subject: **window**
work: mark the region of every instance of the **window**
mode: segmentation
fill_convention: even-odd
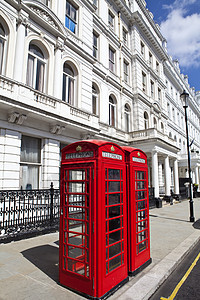
[[[74,101],[75,97],[74,93],[75,91],[75,76],[74,72],[72,68],[69,64],[65,63],[64,62],[63,71],[63,87],[62,96],[62,100],[72,105],[74,105]]]
[[[98,5],[98,0],[93,0],[93,4],[95,5],[96,8]]]
[[[96,58],[98,58],[98,37],[99,37],[97,33],[93,32],[93,56]]]
[[[157,121],[155,117],[153,118],[154,128],[157,129]]]
[[[128,34],[127,30],[123,27],[123,33],[122,31],[123,37],[123,42],[126,46],[128,41],[128,39],[127,41],[128,35]]]
[[[161,132],[164,133],[164,126],[162,122],[161,123]]]
[[[0,74],[2,74],[3,61],[4,53],[5,44],[6,38],[5,31],[2,25],[1,24],[0,22]]]
[[[114,97],[110,96],[109,99],[109,124],[110,126],[114,126],[115,128],[116,124],[116,100],[112,98]]]
[[[125,104],[124,108],[124,112],[125,126],[125,131],[128,132],[130,131],[130,112],[131,110],[129,105],[127,104]]]
[[[148,129],[149,127],[149,118],[147,112],[144,112],[144,129]]]
[[[124,59],[124,80],[127,84],[129,80],[128,81],[129,75],[129,66],[128,61],[127,63]]]
[[[109,9],[108,14],[108,23],[110,27],[114,30],[114,15]]]
[[[170,104],[168,102],[167,105],[168,117],[171,117]]]
[[[77,28],[77,8],[70,3],[72,2],[66,1],[66,12],[65,21],[65,25],[68,29],[74,33],[76,33],[77,29],[76,26]]]
[[[143,42],[141,42],[141,53],[144,59],[145,53],[145,47]]]
[[[43,92],[44,90],[44,78],[45,66],[45,62],[44,55],[40,48],[34,44],[30,44],[29,47],[28,61],[27,68],[27,74],[26,81],[27,85],[28,85],[34,88],[39,91]]]
[[[22,136],[21,147],[20,168],[20,187],[27,190],[34,189],[38,189],[39,187],[39,173],[41,162],[41,140],[37,138],[26,136]]]
[[[115,51],[111,48],[109,46],[109,70],[113,72],[115,72]]]
[[[159,73],[159,64],[156,60],[156,72]]]
[[[162,89],[158,88],[158,100],[161,101],[161,90]]]
[[[151,52],[149,52],[149,64],[152,69],[153,63],[153,58]]]
[[[151,79],[150,83],[151,85],[151,97],[154,98],[154,83]]]
[[[142,73],[142,83],[143,91],[146,92],[146,75],[143,71]]]
[[[95,84],[93,82],[92,87],[92,113],[96,115],[98,114],[98,93],[99,95],[98,90]]]

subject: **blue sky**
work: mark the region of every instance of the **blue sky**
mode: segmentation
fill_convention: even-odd
[[[147,8],[153,13],[154,17],[154,21],[159,24],[161,29],[162,35],[166,38],[167,42],[168,54],[172,56],[174,59],[178,59],[179,61],[181,71],[184,75],[188,75],[189,83],[191,87],[195,87],[195,91],[200,91],[200,0],[146,0]]]

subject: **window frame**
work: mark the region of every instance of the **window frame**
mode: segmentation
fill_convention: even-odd
[[[116,108],[117,104],[116,101],[113,97],[113,96],[110,95],[109,98],[109,125],[113,127],[116,127],[116,116],[117,106]]]
[[[65,102],[70,105],[75,106],[76,90],[76,73],[74,69],[69,63],[67,60],[63,65],[63,77],[62,94],[62,101]],[[71,94],[71,82],[69,88],[69,81],[70,79],[72,83],[73,81],[73,99],[69,98],[69,94]],[[73,75],[70,74],[64,71],[64,69],[65,67],[71,69],[73,73]],[[64,82],[65,84],[65,94],[64,91]],[[70,92],[69,90],[70,87]]]
[[[97,60],[98,59],[99,53],[99,48],[98,50],[99,46],[99,34],[97,32],[93,31],[93,58],[94,56]],[[95,46],[94,39],[95,37],[96,39],[96,44]],[[94,54],[95,52],[95,56]]]
[[[110,45],[109,48],[109,70],[114,73],[116,72],[116,67],[115,63],[116,59],[116,52]],[[110,55],[112,52],[113,60],[112,59],[111,55]]]
[[[72,1],[66,0],[66,4],[65,17],[65,27],[73,33],[76,34],[78,33],[78,8]],[[74,30],[71,26],[71,30],[70,28],[71,24],[74,24]],[[69,5],[69,14],[67,10],[67,9],[67,5]],[[74,13],[75,11],[75,19],[72,15],[72,13]],[[67,20],[69,20],[69,24],[67,26]]]
[[[113,12],[109,9],[108,12],[108,23],[109,27],[113,29],[114,31],[115,27],[115,16]]]

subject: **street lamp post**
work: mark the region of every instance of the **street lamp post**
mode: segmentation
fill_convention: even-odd
[[[180,97],[183,103],[183,107],[185,111],[185,119],[186,131],[187,145],[188,163],[189,181],[189,186],[190,196],[189,200],[190,208],[190,222],[194,222],[195,220],[194,216],[193,203],[193,192],[192,185],[191,168],[190,150],[189,142],[188,127],[187,113],[188,101],[189,94],[184,90]]]

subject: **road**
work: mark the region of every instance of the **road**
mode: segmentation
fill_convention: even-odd
[[[200,300],[200,241],[185,258],[172,274],[168,278],[163,284],[149,300],[189,300]]]

